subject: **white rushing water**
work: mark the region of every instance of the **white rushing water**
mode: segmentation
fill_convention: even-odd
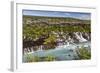
[[[41,45],[38,50],[39,51],[43,51],[43,46]]]
[[[74,33],[76,37],[79,41],[80,42],[86,42],[87,41],[82,35],[82,33],[76,32]]]

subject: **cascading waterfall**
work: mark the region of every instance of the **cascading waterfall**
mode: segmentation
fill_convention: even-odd
[[[77,33],[74,33],[76,37],[79,41],[80,42],[86,42],[87,41],[84,37],[83,39],[82,33],[75,32]]]
[[[82,33],[80,33],[80,37],[83,42],[84,42],[88,41],[84,38],[83,39]]]
[[[87,38],[87,40],[90,40],[90,37],[88,33],[85,33],[85,35]]]
[[[33,51],[34,53],[33,47],[30,48],[32,53]]]
[[[67,46],[71,45],[69,43],[69,42],[67,42]]]
[[[39,51],[43,51],[43,48],[42,50],[43,46],[41,45],[38,50]]]

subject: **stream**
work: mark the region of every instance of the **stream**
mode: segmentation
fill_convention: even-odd
[[[47,55],[53,56],[58,60],[56,61],[70,60],[74,60],[78,57],[76,51],[77,48],[85,47],[86,48],[90,51],[91,51],[91,42],[87,41],[88,42],[83,42],[75,44],[76,43],[70,44],[69,44],[58,46],[54,49],[46,50],[39,50],[29,53],[30,54],[34,55],[32,56],[37,56],[42,58],[43,57],[49,56]],[[25,62],[25,59],[24,60]]]

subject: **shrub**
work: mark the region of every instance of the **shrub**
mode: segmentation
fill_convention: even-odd
[[[90,59],[91,57],[91,52],[86,48],[82,47],[78,49],[77,48],[76,52],[80,60],[81,59]]]
[[[34,60],[34,58],[32,54],[26,54],[25,57],[25,62],[33,62]]]
[[[55,59],[55,57],[53,56],[48,55],[47,57],[46,55],[45,61],[54,61]]]
[[[32,61],[36,62],[39,62],[40,60],[41,59],[37,56],[32,57],[35,59]]]

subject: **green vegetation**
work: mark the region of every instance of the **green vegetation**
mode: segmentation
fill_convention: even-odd
[[[23,57],[25,57],[25,62],[35,62],[48,61],[55,61],[56,58],[54,56],[48,55],[45,57],[34,56],[31,54],[27,54]]]
[[[24,15],[23,18],[23,22],[26,23],[27,23],[27,20],[35,21],[39,21],[37,20],[41,21],[42,20],[47,22],[51,24],[53,22],[54,23],[67,22],[82,22],[84,24],[90,24],[91,23],[90,20],[82,20],[73,18],[59,17],[52,17],[38,16],[30,16]]]
[[[51,55],[50,54],[45,56],[41,57],[37,55],[29,54],[25,54],[24,51],[26,52],[27,50],[27,52],[40,50],[41,52],[41,48],[43,50],[54,49],[57,45],[58,47],[59,42],[64,44],[68,43],[66,41],[70,42],[71,40],[71,43],[79,43],[79,38],[78,40],[76,35],[75,37],[74,31],[75,32],[81,32],[82,37],[85,38],[85,39],[90,41],[91,39],[91,37],[89,37],[91,32],[91,21],[89,20],[82,20],[73,18],[57,17],[45,17],[41,16],[43,17],[37,16],[27,16],[23,15],[23,56],[25,60],[25,62],[37,62],[50,61],[54,61],[58,59],[55,56]],[[90,59],[91,57],[91,52],[86,48],[83,47],[76,49],[76,54],[78,55],[75,55],[75,59],[77,60],[80,59],[78,60],[85,59]],[[80,36],[80,34],[76,34]]]
[[[91,59],[91,52],[86,48],[83,47],[78,49],[77,48],[76,52],[79,58],[79,60],[82,59]]]
[[[26,54],[25,56],[24,54],[25,62],[37,62],[50,61],[54,61],[58,59],[54,56],[50,55],[48,55],[43,57],[35,56],[31,54]],[[91,59],[91,54],[90,50],[86,49],[88,48],[81,47],[81,48],[76,49],[77,56],[75,56],[75,60],[86,60],[84,59],[88,60],[86,59]]]
[[[45,40],[44,44],[47,44],[51,42],[56,42],[52,40],[56,40],[56,36],[55,38],[56,35],[52,33],[54,32],[60,35],[61,36],[60,32],[61,32],[65,33],[61,35],[64,35],[69,32],[69,33],[72,32],[91,32],[90,21],[88,20],[82,20],[71,18],[63,18],[51,17],[53,18],[49,17],[42,17],[28,16],[23,16],[23,35],[24,39],[29,40],[33,40],[33,41],[41,37],[49,37],[46,39]],[[79,23],[78,25],[74,24],[76,25],[72,24],[69,24],[70,22]]]
[[[82,32],[91,33],[91,31],[90,20],[83,20],[72,18],[56,17],[47,17],[31,16],[24,16],[23,14],[23,44],[24,42],[23,46],[23,50],[25,48],[31,49],[29,48],[34,48],[32,49],[36,50],[40,47],[43,46],[42,48],[46,50],[55,48],[57,44],[57,40],[60,39],[62,39],[64,42],[67,38],[68,40],[68,38],[70,34],[71,38],[76,39],[74,35],[71,33],[76,32]],[[40,57],[39,59],[37,56],[33,58],[31,55],[28,55],[28,57],[25,57],[29,59],[29,62],[33,61],[36,60],[34,61],[39,61]],[[84,35],[84,37],[88,37],[86,36]],[[48,56],[47,60],[49,58]],[[84,53],[83,51],[82,53]]]
[[[45,61],[55,61],[56,58],[54,56],[48,55],[49,56],[45,57]]]
[[[24,57],[27,63],[28,62],[33,62],[34,60],[34,56],[33,58],[32,54],[26,54]]]

